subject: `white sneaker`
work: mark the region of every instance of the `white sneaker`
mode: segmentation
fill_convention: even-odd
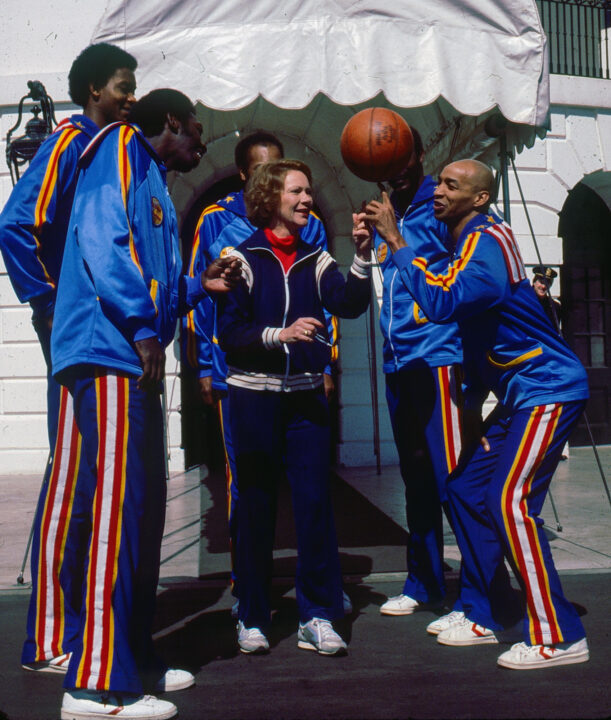
[[[162,678],[156,683],[155,690],[158,692],[170,692],[188,688],[195,684],[195,678],[190,672],[179,669],[168,669]]]
[[[551,666],[575,664],[589,661],[589,651],[586,639],[584,638],[573,643],[563,643],[552,646],[540,645],[529,646],[522,642],[513,645],[511,649],[498,656],[497,665],[504,667],[519,670],[526,670],[543,668]]]
[[[29,671],[65,674],[67,671],[71,653],[67,653],[47,660],[23,664],[22,665],[23,668]]]
[[[149,695],[144,695],[139,697],[125,696],[111,692],[77,689],[64,693],[61,711],[61,720],[95,720],[99,718],[128,718],[132,720],[169,720],[177,715],[177,707],[171,703]]]
[[[380,608],[380,614],[393,616],[408,615],[413,614],[415,610],[419,607],[421,603],[409,596],[402,594],[389,598]]]
[[[238,637],[238,642],[241,652],[248,654],[262,654],[269,652],[269,644],[267,639],[260,629],[255,627],[251,628],[246,628],[241,620],[237,623]]]
[[[347,592],[343,592],[343,605],[344,615],[348,615],[352,614],[353,610],[353,606],[351,601],[349,597],[346,593]]]
[[[334,630],[330,621],[325,619],[318,618],[314,618],[304,624],[299,623],[298,636],[298,647],[302,649],[312,650],[324,655],[334,655],[345,654],[347,651],[347,645],[342,639]]]
[[[448,614],[442,616],[427,625],[426,632],[432,635],[437,635],[451,626],[456,623],[461,621],[466,617],[462,611],[453,611]]]
[[[440,632],[437,636],[437,642],[444,645],[455,646],[466,646],[480,644],[498,643],[498,640],[492,630],[477,624],[465,617]]]

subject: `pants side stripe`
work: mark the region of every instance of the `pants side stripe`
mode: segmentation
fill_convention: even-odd
[[[123,507],[126,483],[127,442],[129,425],[128,418],[129,396],[129,380],[124,377],[117,377],[117,400],[116,431],[114,457],[114,467],[111,503],[109,507],[109,515],[107,519],[109,530],[109,546],[105,576],[105,607],[111,608],[107,628],[105,661],[103,689],[108,688],[110,683],[110,675],[112,667],[112,650],[114,646],[114,632],[115,628],[114,615],[112,608],[112,596],[117,578],[118,570],[118,560],[121,541]]]
[[[56,629],[57,633],[54,637],[54,657],[64,653],[62,646],[65,627],[65,598],[59,579],[59,574],[63,565],[66,546],[80,464],[82,439],[72,413],[71,400],[68,391],[64,388],[70,407],[70,418],[71,422],[70,435],[70,443],[68,451],[69,461],[65,487],[60,510],[60,517],[55,544],[55,558],[57,558],[57,569],[54,569],[54,576],[53,587],[55,592],[54,603],[58,609],[59,621]]]
[[[64,653],[62,647],[64,631],[64,596],[59,580],[59,574],[62,566],[69,520],[71,516],[72,506],[80,458],[80,435],[73,418],[71,398],[66,388],[61,388],[57,438],[40,527],[37,578],[37,606],[35,635],[36,641],[36,660],[50,659]]]
[[[228,521],[231,517],[232,491],[233,479],[231,467],[225,442],[225,426],[221,400],[218,401],[218,410],[223,444],[223,448],[225,460],[227,491],[227,505]]]
[[[561,642],[561,636],[551,598],[549,583],[540,545],[535,521],[529,514],[527,500],[535,475],[545,456],[560,414],[561,406],[540,406],[534,409],[528,421],[519,449],[503,490],[502,509],[507,534],[514,559],[526,586],[527,604],[532,644],[540,644],[544,642]]]
[[[444,437],[444,444],[446,463],[449,475],[456,466],[460,450],[460,432],[459,415],[457,403],[455,375],[451,366],[437,367],[438,381]]]
[[[106,689],[112,661],[109,656],[113,649],[109,643],[114,633],[114,617],[111,605],[117,540],[116,536],[119,531],[120,501],[123,497],[124,487],[115,488],[115,469],[117,460],[123,468],[125,460],[123,451],[120,458],[116,457],[117,448],[122,449],[122,440],[117,444],[117,436],[123,438],[127,408],[125,404],[124,379],[103,375],[96,378],[98,439],[97,482],[93,506],[93,519],[87,578],[86,609],[87,616],[83,641],[83,652],[77,675],[78,686],[101,690]]]

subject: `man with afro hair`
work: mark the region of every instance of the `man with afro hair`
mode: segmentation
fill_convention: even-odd
[[[76,185],[78,161],[83,150],[100,129],[114,122],[126,119],[134,102],[136,58],[120,48],[101,42],[85,48],[75,60],[69,73],[69,92],[72,100],[83,109],[62,121],[42,145],[13,191],[0,217],[0,247],[11,282],[20,302],[30,302],[33,313],[32,318],[47,366],[47,409],[50,456],[41,490],[34,522],[31,562],[32,592],[27,621],[27,636],[21,656],[24,669],[44,672],[65,673],[79,626],[80,606],[80,589],[83,579],[70,549],[79,530],[79,522],[72,522],[72,504],[81,455],[81,438],[73,418],[67,391],[51,375],[50,342],[58,283],[69,219]]]

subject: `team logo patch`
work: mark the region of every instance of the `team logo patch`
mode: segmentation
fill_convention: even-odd
[[[388,247],[386,243],[382,242],[377,249],[377,258],[379,263],[383,263],[387,257],[388,251]]]
[[[152,197],[152,215],[153,225],[157,226],[161,225],[163,220],[163,210],[159,201],[156,197]]]
[[[225,246],[220,253],[220,258],[224,258],[228,255],[235,249],[234,246]]]

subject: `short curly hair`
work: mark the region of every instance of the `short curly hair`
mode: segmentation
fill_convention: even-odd
[[[262,228],[268,227],[279,208],[280,200],[280,195],[283,189],[286,175],[291,171],[302,172],[312,185],[312,174],[310,168],[301,161],[293,159],[282,159],[272,162],[264,163],[257,167],[246,186],[244,197],[248,219],[257,227]]]
[[[137,67],[137,61],[132,55],[118,47],[105,43],[96,43],[85,48],[74,61],[69,72],[69,94],[74,103],[85,109],[90,95],[90,84],[96,89],[102,89],[117,70],[124,68],[135,71]]]
[[[175,116],[181,124],[185,124],[191,115],[195,115],[196,109],[191,100],[182,92],[174,89],[166,88],[161,88],[150,91],[131,107],[128,119],[130,123],[135,123],[140,127],[146,137],[153,137],[162,133],[167,119],[168,114]]]
[[[237,143],[234,153],[235,164],[238,169],[242,171],[247,171],[249,164],[249,151],[255,146],[276,147],[283,158],[284,154],[284,149],[280,140],[272,134],[266,131],[258,130],[244,137]]]

